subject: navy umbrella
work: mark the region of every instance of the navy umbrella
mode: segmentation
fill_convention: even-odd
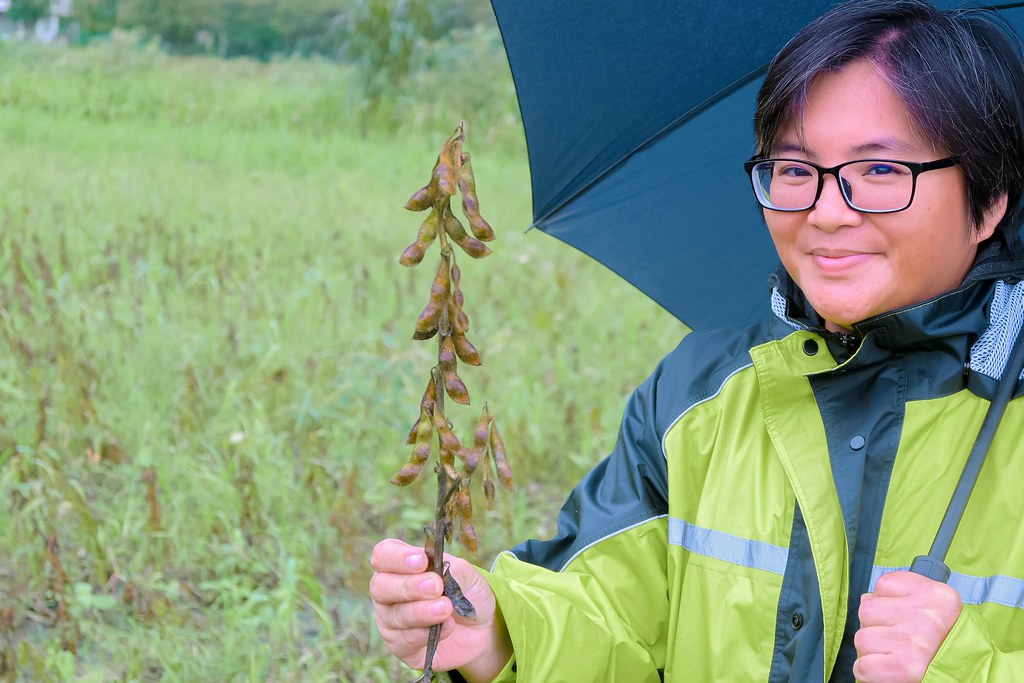
[[[675,0],[492,0],[517,90],[527,141],[532,180],[533,225],[596,258],[640,289],[692,328],[706,328],[744,320],[765,307],[768,277],[778,261],[741,164],[753,154],[752,122],[755,96],[768,60],[805,24],[837,3],[833,0],[760,0],[756,2],[682,2]],[[1008,22],[1024,34],[1024,3],[994,3]],[[962,7],[964,3],[938,1],[940,7]]]

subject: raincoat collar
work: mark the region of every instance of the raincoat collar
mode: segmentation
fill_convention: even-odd
[[[992,242],[981,250],[965,280],[959,287],[922,303],[881,314],[854,324],[852,335],[841,335],[824,330],[824,321],[812,307],[806,297],[781,265],[770,278],[774,298],[785,300],[785,306],[774,305],[777,316],[784,307],[785,314],[780,316],[788,326],[816,331],[828,340],[830,346],[844,347],[848,353],[854,352],[864,338],[871,333],[879,347],[895,350],[909,350],[923,345],[934,346],[939,340],[957,338],[974,340],[987,326],[989,313],[985,304],[991,296],[991,290],[996,280],[1014,283],[1024,278],[1024,259],[1014,257],[1006,246],[999,242]]]

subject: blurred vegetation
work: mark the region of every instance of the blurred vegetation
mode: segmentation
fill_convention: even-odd
[[[80,45],[103,41],[122,42],[126,32],[171,54],[246,57],[263,61],[313,57],[320,61],[347,67],[352,73],[348,95],[363,102],[366,115],[390,119],[403,94],[421,95],[425,90],[417,82],[431,79],[424,75],[454,57],[458,60],[500,54],[500,38],[494,28],[489,3],[478,0],[174,0],[73,0],[71,15],[62,20],[64,33]],[[50,0],[14,0],[6,16],[18,24],[29,25],[49,13]],[[475,79],[482,90],[475,91],[476,104],[492,101],[491,81]]]
[[[476,0],[174,0],[74,0],[64,24],[77,26],[77,39],[86,42],[106,35],[117,29],[139,29],[158,40],[168,50],[177,53],[212,53],[222,57],[245,56],[266,60],[275,55],[318,55],[344,61],[370,60],[390,71],[395,65],[379,61],[382,51],[399,57],[410,49],[410,39],[436,40],[458,29],[470,28],[492,21],[489,3]],[[50,0],[12,0],[8,15],[12,21],[32,22],[50,12]]]
[[[530,220],[529,175],[510,77],[494,26],[485,24],[417,43],[405,86],[386,88],[372,107],[362,95],[360,66],[321,58],[223,59],[199,55],[170,55],[142,32],[118,32],[74,50],[26,43],[0,43],[0,423],[0,666],[16,657],[16,681],[394,681],[409,674],[382,651],[365,598],[369,549],[386,534],[417,542],[433,511],[432,481],[399,491],[387,479],[407,458],[408,410],[418,404],[430,352],[409,339],[431,274],[399,267],[396,258],[415,235],[420,216],[401,210],[411,191],[425,183],[439,146],[459,120],[466,120],[482,209],[499,234],[493,256],[462,266],[474,336],[485,362],[465,378],[490,400],[522,488],[479,520],[481,566],[521,538],[549,535],[568,488],[612,447],[625,397],[684,332],[680,324],[603,267],[537,231],[521,232]],[[477,405],[450,418],[464,431],[473,427]]]

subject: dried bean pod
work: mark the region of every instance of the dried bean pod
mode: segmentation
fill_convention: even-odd
[[[463,309],[464,298],[460,289],[453,285],[452,294],[448,300],[448,318],[453,330],[463,333],[467,332],[469,328],[469,320]]]
[[[447,394],[455,401],[461,404],[468,405],[470,401],[467,387],[456,372],[457,363],[456,359],[457,355],[452,335],[446,335],[443,340],[439,349],[438,364],[439,369],[444,377],[444,384]]]
[[[451,325],[453,332],[460,332],[459,326],[460,322],[459,317],[460,312],[454,296],[448,297],[447,308],[448,320]]]
[[[438,332],[438,327],[434,327],[423,332],[417,331],[416,330],[412,336],[412,339],[420,341],[428,340],[434,337]]]
[[[492,421],[490,432],[490,444],[493,456],[499,483],[508,491],[515,491],[515,485],[512,472],[507,459],[503,442],[499,434],[495,423]]]
[[[434,407],[436,400],[436,383],[432,372],[430,379],[421,400],[420,406],[421,410],[432,416]]]
[[[478,552],[478,544],[477,535],[475,528],[471,522],[465,521],[460,526],[460,542],[470,553],[475,554]]]
[[[423,528],[425,535],[425,539],[424,550],[428,560],[428,566],[433,568],[436,555],[434,550],[435,546],[434,542],[435,536],[435,532],[432,525],[428,525]]]
[[[431,181],[427,185],[420,189],[406,202],[405,207],[407,210],[419,212],[431,208],[435,204],[438,194],[438,183],[436,173],[432,173]],[[436,163],[434,169],[436,172]]]
[[[391,478],[390,483],[399,486],[406,486],[410,484],[417,478],[429,456],[429,447],[426,455],[422,462],[416,462],[416,450],[412,459],[408,462]]]
[[[408,267],[419,265],[431,244],[437,237],[438,215],[436,207],[420,225],[420,230],[416,235],[416,241],[404,250],[398,258],[398,263]]]
[[[400,256],[399,261],[400,264],[407,267],[413,267],[421,262],[425,255],[428,245],[418,240],[407,247]]]
[[[475,428],[474,434],[473,449],[482,452],[487,448],[489,437],[489,426],[492,418],[488,413],[485,408]]]
[[[433,408],[436,400],[436,384],[432,372],[430,379],[422,397],[420,405],[421,411],[420,416],[414,424],[410,432],[406,444],[411,445],[416,442],[416,435],[425,415],[427,420],[432,423]]]
[[[451,371],[455,370],[457,366],[455,346],[452,335],[445,335],[440,345],[438,356],[438,367],[442,374],[446,374]]]
[[[489,477],[485,477],[483,483],[483,487],[485,498],[485,503],[488,510],[492,510],[494,506],[495,495],[496,491],[493,480]],[[486,473],[489,470],[485,469]]]
[[[472,604],[465,596],[461,588],[449,571],[449,562],[444,563],[443,581],[444,583],[444,595],[452,601],[454,611],[458,616],[475,620],[476,616],[475,609]]]
[[[440,192],[449,197],[455,193],[456,185],[457,165],[461,160],[461,145],[465,138],[461,124],[452,135],[443,144],[434,173]]]
[[[437,235],[439,227],[439,213],[435,207],[421,224],[418,234],[418,239],[423,242],[428,244],[433,242]]]
[[[420,425],[419,417],[415,423],[412,426],[407,438],[406,445],[413,445],[416,440],[416,435]]]
[[[467,448],[463,448],[460,454],[460,456],[464,463],[463,469],[461,473],[461,478],[468,479],[472,477],[479,465],[481,458],[481,451]]]
[[[463,447],[460,441],[451,428],[444,416],[440,414],[436,414],[433,418],[433,425],[439,437],[443,449],[452,455],[459,452]]]
[[[462,206],[473,233],[477,239],[486,242],[494,240],[495,236],[492,228],[480,214],[479,204],[476,192],[475,176],[472,169],[470,155],[464,151],[461,156],[461,165],[458,184],[462,195]]]
[[[411,267],[419,264],[422,260],[429,245],[433,242],[437,235],[439,225],[438,212],[435,208],[430,214],[421,224],[418,233],[416,241],[408,247],[399,258],[399,263],[404,266]]]
[[[412,445],[417,443],[420,431],[423,427],[423,413],[421,409],[421,415],[413,425],[407,438],[406,445]],[[432,431],[432,419],[430,422]],[[427,414],[428,419],[429,421],[429,413]]]
[[[445,230],[452,239],[470,256],[477,259],[483,258],[490,254],[491,250],[481,241],[472,236],[467,233],[459,220],[452,214],[450,210],[443,212],[442,219]]]
[[[459,521],[460,533],[460,541],[464,547],[472,553],[476,553],[478,549],[478,541],[476,533],[472,523],[473,511],[470,491],[468,487],[463,489],[458,493],[455,508],[455,518]]]
[[[439,451],[439,459],[448,477],[453,481],[458,481],[458,473],[456,469],[455,460],[453,455],[447,448],[442,445]]]
[[[458,375],[456,371],[452,370],[444,376],[445,389],[449,397],[458,403],[465,405],[470,405],[470,399],[467,388],[465,384]]]
[[[445,307],[449,295],[450,279],[449,263],[447,259],[442,258],[432,284],[429,302],[420,314],[416,324],[414,338],[422,339],[431,337],[436,333],[442,312]],[[426,337],[416,335],[427,335]]]
[[[482,365],[482,360],[478,351],[468,340],[463,333],[457,330],[453,330],[452,338],[454,341],[454,346],[457,356],[464,362],[470,365],[477,366]]]
[[[417,427],[415,438],[415,446],[411,458],[391,480],[394,485],[404,486],[410,484],[419,474],[424,464],[429,460],[434,424],[429,413],[422,411]]]

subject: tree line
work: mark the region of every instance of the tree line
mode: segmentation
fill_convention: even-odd
[[[226,57],[245,56],[265,60],[277,55],[318,55],[343,61],[366,62],[365,67],[402,68],[401,61],[408,58],[416,39],[438,40],[457,28],[467,28],[492,20],[488,3],[477,0],[74,0],[70,16],[63,19],[73,40],[84,42],[104,36],[116,29],[138,29],[158,39],[167,50],[178,53],[209,53]],[[51,13],[51,0],[12,0],[7,14],[10,20],[29,24]]]

